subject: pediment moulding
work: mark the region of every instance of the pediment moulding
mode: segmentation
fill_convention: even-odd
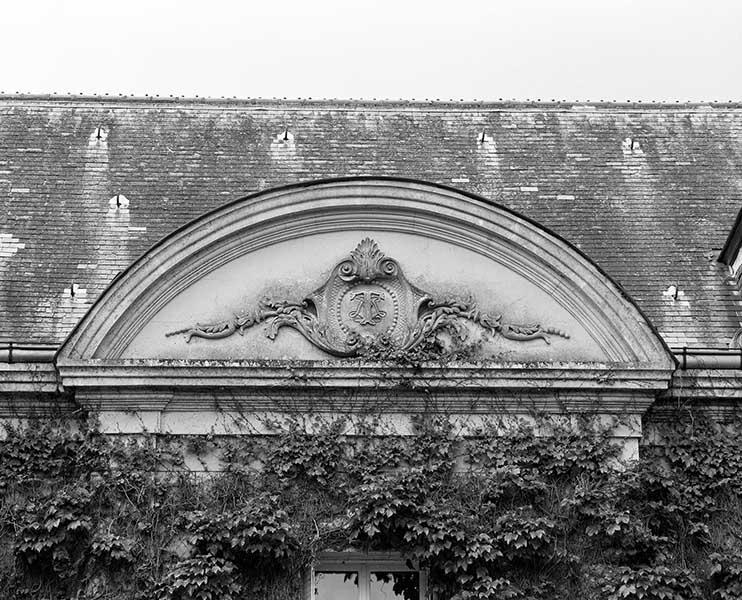
[[[297,185],[261,193],[208,214],[164,239],[113,282],[64,344],[56,360],[65,386],[76,385],[115,385],[116,372],[125,380],[151,369],[150,385],[198,385],[187,376],[178,384],[165,374],[196,369],[204,386],[231,381],[233,371],[240,368],[240,385],[262,385],[262,374],[274,370],[268,381],[299,363],[309,379],[325,371],[350,373],[362,362],[412,356],[417,361],[445,358],[493,366],[509,364],[538,381],[537,372],[551,372],[551,365],[577,373],[591,365],[643,379],[640,373],[652,373],[658,387],[666,387],[674,364],[669,351],[635,305],[599,268],[566,241],[507,209],[462,192],[425,183],[390,179],[348,179]],[[487,377],[498,377],[505,372],[489,369]]]

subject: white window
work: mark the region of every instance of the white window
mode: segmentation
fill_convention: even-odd
[[[410,568],[400,556],[380,553],[327,553],[319,556],[311,575],[311,600],[426,600],[426,580],[424,572]]]

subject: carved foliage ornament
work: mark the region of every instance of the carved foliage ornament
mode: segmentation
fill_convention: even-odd
[[[467,323],[477,326],[487,333],[518,341],[541,340],[550,343],[550,334],[569,339],[568,333],[536,324],[517,325],[504,322],[502,316],[481,312],[474,301],[453,299],[436,299],[409,283],[396,260],[385,256],[373,240],[366,238],[352,251],[347,259],[336,265],[326,283],[300,302],[264,299],[253,309],[217,323],[205,325],[200,324],[171,332],[167,336],[184,334],[187,343],[194,338],[214,339],[228,337],[264,322],[267,326],[266,336],[274,340],[282,327],[291,327],[320,349],[334,356],[345,357],[358,356],[370,348],[385,348],[401,352],[414,351],[443,332],[453,333],[462,342],[468,337]]]

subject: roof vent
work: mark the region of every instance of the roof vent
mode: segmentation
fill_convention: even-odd
[[[108,142],[107,141],[108,135],[108,131],[106,127],[99,125],[94,129],[89,138],[90,144],[94,145]]]
[[[640,143],[638,139],[631,137],[627,137],[622,143],[622,150],[625,155],[639,155],[644,154],[643,150]]]
[[[283,132],[277,136],[276,141],[291,144],[294,140],[294,135],[287,127]]]
[[[73,281],[69,288],[64,288],[63,292],[63,296],[71,298],[83,298],[87,297],[87,289],[81,288],[78,284]]]
[[[677,300],[679,296],[680,292],[681,293],[676,285],[670,285],[662,294],[672,299],[673,300]]]
[[[109,200],[109,206],[114,209],[125,208],[129,208],[129,201],[127,197],[122,194],[117,194]]]
[[[270,146],[270,150],[272,158],[278,160],[295,160],[297,157],[297,151],[293,133],[287,127],[272,139]]]
[[[483,145],[491,143],[495,142],[494,141],[494,137],[490,135],[487,135],[486,131],[483,130],[478,136],[477,140],[479,145]]]

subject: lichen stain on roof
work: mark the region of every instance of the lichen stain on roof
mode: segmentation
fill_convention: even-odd
[[[115,275],[162,237],[208,210],[255,191],[298,181],[353,175],[403,176],[447,184],[488,197],[526,215],[570,240],[617,280],[672,342],[724,347],[739,326],[738,300],[721,267],[709,264],[706,254],[720,251],[742,203],[742,107],[735,105],[614,105],[349,102],[138,100],[90,98],[0,97],[0,228],[26,247],[3,261],[0,290],[0,338],[59,344],[87,304],[93,302]],[[88,291],[85,302],[63,307],[62,292],[74,282]],[[662,293],[672,283],[686,293],[690,305],[679,312]],[[109,199],[123,193],[131,205],[112,212]],[[281,142],[287,129],[292,139]]]

